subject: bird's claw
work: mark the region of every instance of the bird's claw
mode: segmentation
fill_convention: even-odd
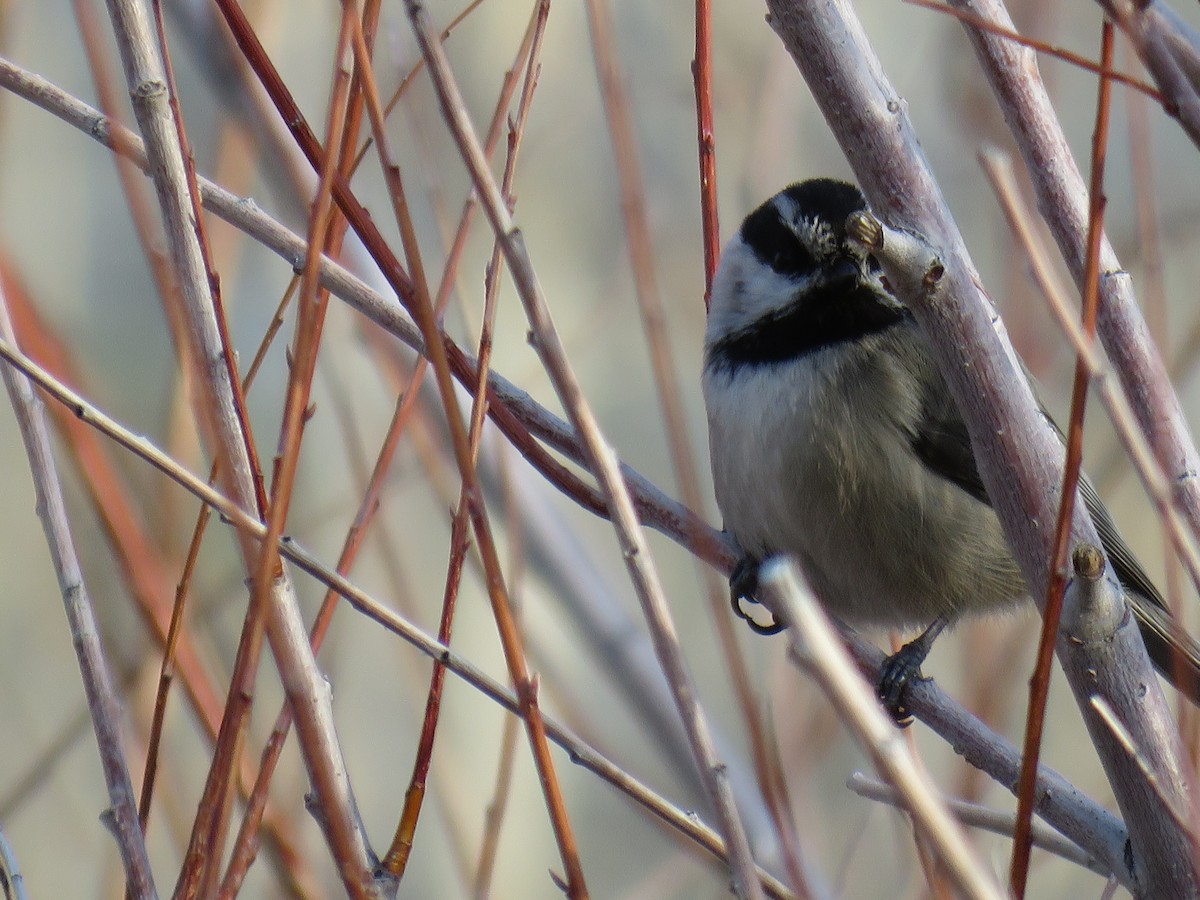
[[[910,643],[885,659],[881,667],[877,691],[878,697],[897,725],[907,728],[913,721],[912,712],[904,702],[904,691],[913,679],[924,680],[920,673],[920,668],[924,654],[914,651]]]
[[[752,605],[759,606],[763,605],[756,598],[759,586],[758,574],[759,562],[751,557],[747,556],[740,559],[730,576],[730,594],[732,610],[737,617],[745,621],[754,632],[761,635],[775,635],[787,627],[771,610],[769,622],[762,623],[753,617],[742,604],[743,599]]]
[[[934,641],[948,625],[948,618],[943,615],[937,618],[917,637],[904,645],[895,653],[885,659],[881,667],[878,685],[878,697],[900,727],[907,727],[912,722],[912,713],[902,700],[905,689],[911,682],[928,680],[921,675],[920,668],[929,653]]]

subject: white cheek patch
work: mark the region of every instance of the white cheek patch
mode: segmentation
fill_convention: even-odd
[[[775,207],[779,214],[782,221],[794,227],[795,223],[800,219],[800,211],[797,205],[790,195],[785,192],[782,192],[774,197],[771,202]]]
[[[792,303],[797,295],[805,293],[814,288],[820,279],[820,273],[814,272],[801,276],[782,274],[754,259],[752,265],[740,265],[735,290],[739,296],[735,304],[743,311],[752,315],[758,316],[779,310]]]
[[[788,277],[777,272],[763,263],[740,237],[735,237],[726,248],[714,281],[705,341],[710,345],[767,317],[782,312],[800,295],[811,288],[819,278],[817,273],[799,277]]]

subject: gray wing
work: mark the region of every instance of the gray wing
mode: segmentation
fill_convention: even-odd
[[[930,471],[953,483],[970,495],[990,506],[990,499],[980,477],[966,426],[946,386],[944,384],[925,391],[919,420],[914,430],[909,433],[910,445],[914,454]]]
[[[1092,483],[1084,475],[1080,482],[1080,493],[1096,527],[1103,548],[1130,602],[1151,659],[1163,674],[1195,703],[1200,704],[1200,645],[1170,613],[1162,597],[1121,535]],[[917,428],[910,435],[910,445],[917,458],[931,471],[951,482],[981,502],[992,505],[979,474],[966,426],[947,389],[928,390]]]

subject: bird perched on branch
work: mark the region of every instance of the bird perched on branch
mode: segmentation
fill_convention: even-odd
[[[962,615],[1013,606],[1029,594],[978,472],[966,426],[913,314],[888,290],[876,260],[846,233],[847,218],[867,205],[855,186],[824,178],[789,186],[752,212],[725,248],[715,277],[706,333],[703,378],[715,491],[725,527],[746,554],[730,578],[734,608],[747,619],[740,602],[755,600],[758,564],[773,554],[794,554],[828,611],[849,623],[926,629],[884,664],[879,696],[898,717],[903,714],[901,696],[906,681],[917,672],[938,633]],[[1091,484],[1084,478],[1080,490],[1157,667],[1194,701],[1200,701],[1200,647],[1170,616],[1161,597],[1119,533]],[[779,630],[778,622],[758,630]]]

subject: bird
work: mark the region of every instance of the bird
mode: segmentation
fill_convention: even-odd
[[[783,628],[778,620],[759,626],[742,605],[756,602],[758,566],[782,553],[795,558],[827,610],[846,624],[925,629],[884,663],[877,691],[884,704],[901,723],[909,716],[902,695],[941,632],[966,615],[1013,608],[1031,596],[979,474],[965,421],[936,364],[930,344],[909,309],[891,293],[877,260],[845,231],[848,216],[869,209],[861,191],[850,182],[818,177],[788,186],[752,211],[724,248],[713,281],[704,342],[702,378],[714,490],[725,528],[744,553],[729,578],[734,610],[760,632]],[[1120,534],[1091,482],[1082,477],[1080,491],[1156,667],[1200,706],[1200,645],[1183,629]]]

